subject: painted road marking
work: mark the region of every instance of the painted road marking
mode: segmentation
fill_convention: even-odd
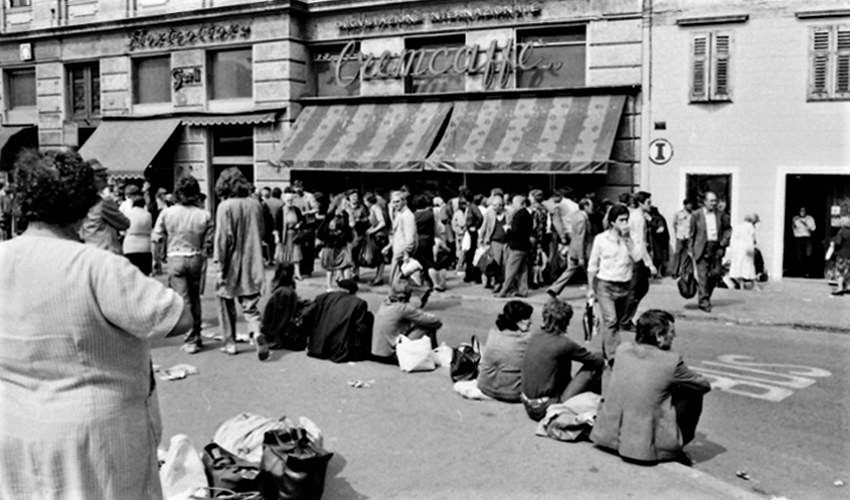
[[[752,362],[754,358],[745,355],[727,354],[718,357],[716,361],[703,361],[692,369],[709,379],[713,389],[735,394],[773,402],[780,402],[793,394],[795,390],[805,389],[815,383],[817,378],[831,377],[831,372],[819,368],[800,365]]]

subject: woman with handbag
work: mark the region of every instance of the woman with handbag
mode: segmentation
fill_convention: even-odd
[[[304,218],[301,212],[294,204],[294,193],[290,188],[286,188],[283,195],[283,203],[280,216],[274,219],[280,222],[280,227],[276,228],[275,233],[275,239],[277,242],[275,257],[276,262],[288,262],[294,264],[294,279],[299,281],[302,279],[300,271],[300,262],[303,256],[301,248],[301,234],[304,223]]]
[[[0,499],[87,498],[134,500],[162,500],[162,490],[157,467],[157,447],[162,432],[157,394],[152,371],[150,339],[186,333],[192,326],[191,314],[178,293],[145,276],[125,258],[80,242],[78,230],[90,208],[99,201],[94,170],[76,153],[39,154],[29,151],[18,158],[14,177],[21,213],[30,224],[20,237],[0,243],[0,264],[6,272],[0,274],[0,428]]]

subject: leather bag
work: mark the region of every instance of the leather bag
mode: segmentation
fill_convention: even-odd
[[[453,382],[472,380],[476,379],[478,375],[478,368],[481,358],[480,346],[476,336],[473,335],[469,343],[462,343],[457,347],[453,349],[452,360],[450,366],[450,374]]]
[[[683,298],[688,299],[692,298],[697,294],[698,288],[698,281],[695,264],[692,256],[690,254],[685,256],[682,265],[680,278],[677,281],[677,285],[679,293]]]
[[[263,443],[263,454],[260,466],[260,483],[264,500],[315,499],[320,499],[323,493],[328,463],[334,454],[323,449],[319,443],[311,438],[303,427],[298,427],[288,430],[274,430],[266,432]]]
[[[204,449],[201,457],[209,485],[214,488],[218,488],[237,493],[258,493],[260,489],[259,476],[259,465],[237,457],[214,442],[207,445]]]

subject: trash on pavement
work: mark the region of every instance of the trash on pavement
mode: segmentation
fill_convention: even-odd
[[[839,479],[834,481],[833,484],[836,487],[841,487],[845,486],[845,482],[844,481]]]
[[[741,470],[736,471],[736,476],[744,480],[745,480],[749,481],[751,478],[747,471]]]
[[[178,364],[164,370],[161,366],[155,366],[154,370],[160,380],[177,380],[185,378],[189,375],[197,374],[199,373],[198,369],[194,366],[186,364]]]
[[[357,379],[358,380],[350,380],[347,382],[349,386],[356,389],[363,388],[369,388],[373,385],[375,381],[371,380],[365,381]]]

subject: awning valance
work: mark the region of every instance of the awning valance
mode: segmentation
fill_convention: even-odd
[[[276,163],[294,169],[349,169],[372,170],[416,170],[424,168],[427,156],[433,147],[437,136],[451,106],[449,102],[419,102],[415,103],[375,103],[319,105],[307,106],[298,117],[291,135]]]
[[[272,124],[276,122],[277,112],[268,112],[264,113],[249,113],[225,115],[198,116],[183,118],[182,121],[183,125],[200,127],[207,126],[234,125],[247,125]]]
[[[78,151],[84,159],[96,159],[106,166],[110,175],[142,176],[145,169],[152,161],[180,124],[181,118],[170,118],[166,119],[136,120],[115,120],[103,121]]]
[[[513,171],[583,173],[605,173],[610,162],[611,150],[620,119],[625,97],[620,95],[593,96],[522,97],[463,101],[456,102],[446,131],[428,162],[430,168],[463,171]]]

